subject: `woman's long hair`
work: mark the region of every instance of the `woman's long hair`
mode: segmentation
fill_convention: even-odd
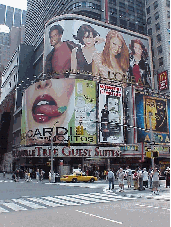
[[[110,42],[112,38],[117,38],[121,41],[122,45],[122,47],[121,51],[116,57],[117,62],[120,68],[121,68],[124,73],[128,70],[129,66],[129,52],[128,47],[127,47],[124,39],[120,33],[114,30],[110,30],[112,31],[109,31],[106,37],[106,41],[104,49],[102,53],[102,64],[107,66],[109,68],[113,68],[113,67],[111,63],[110,56]]]
[[[143,51],[142,52],[142,57],[144,61],[148,58],[148,53],[146,48],[142,42],[140,41],[142,40],[137,39],[135,40],[131,40],[131,44],[129,44],[129,48],[131,51],[131,55],[134,55],[135,54],[134,47],[135,42],[136,43],[140,45]]]

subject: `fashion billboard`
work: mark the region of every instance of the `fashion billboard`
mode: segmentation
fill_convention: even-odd
[[[148,37],[141,34],[135,33],[128,30],[93,20],[85,17],[74,15],[64,15],[52,19],[45,25],[44,44],[44,73],[50,75],[54,78],[65,78],[66,76],[65,72],[90,72],[95,77],[100,75],[103,78],[110,79],[114,81],[125,82],[130,82],[135,84],[142,89],[143,86],[152,87],[151,62],[151,49]]]
[[[155,141],[155,143],[169,143],[170,141],[170,130],[169,126],[170,118],[170,100],[151,96],[146,96],[142,94],[136,94],[135,98],[136,110],[137,135],[137,142],[151,142]],[[151,135],[153,135],[153,138],[151,138]]]
[[[122,143],[124,142],[123,133],[123,115],[122,94],[122,87],[118,87],[110,85],[103,84],[99,84],[99,122],[100,120],[99,140],[100,142],[117,143]]]
[[[42,145],[50,144],[53,135],[53,143],[66,143],[69,141],[72,143],[83,143],[96,144],[96,126],[95,122],[96,118],[96,83],[93,81],[88,81],[79,79],[71,79],[51,79],[37,82],[26,89],[23,95],[22,110],[21,135],[21,145],[41,144]]]

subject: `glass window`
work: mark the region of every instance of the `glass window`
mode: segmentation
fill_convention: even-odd
[[[147,9],[146,7],[147,14],[150,14],[150,5]]]
[[[121,17],[125,17],[126,16],[126,12],[119,10],[119,16]]]
[[[153,38],[151,38],[151,46],[153,46]]]
[[[168,23],[168,29],[170,29],[170,20]]]
[[[159,13],[157,12],[154,14],[155,20],[158,20],[159,16]]]
[[[158,55],[162,53],[162,48],[161,44],[158,48],[157,46]]]
[[[128,0],[128,2],[133,3],[134,3],[134,0]]]
[[[125,8],[125,3],[121,2],[119,2],[119,7],[124,8]]]
[[[156,36],[157,42],[159,42],[161,41],[161,34],[159,34]]]
[[[134,12],[134,7],[133,7],[129,5],[128,6],[128,10]]]
[[[149,29],[148,30],[148,35],[152,35],[152,28],[151,28]]]
[[[170,0],[166,0],[166,6],[170,8]]]
[[[156,30],[156,32],[160,30],[160,23],[156,23],[158,24],[155,24]]]
[[[162,57],[160,58],[159,59],[159,66],[163,66],[163,57]]]
[[[167,11],[167,18],[170,18],[170,11]]]
[[[156,0],[153,4],[154,8],[154,11],[158,6],[158,2]]]
[[[109,0],[109,3],[113,5],[116,5],[116,0]]]
[[[147,24],[150,25],[152,21],[151,17],[150,16],[147,20]]]
[[[82,3],[82,7],[86,7],[86,2],[84,0]]]

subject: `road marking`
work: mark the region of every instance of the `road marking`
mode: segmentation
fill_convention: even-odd
[[[77,210],[76,209],[77,212],[85,214],[91,216],[102,219],[108,221],[119,224],[123,224],[124,223],[114,220],[110,219],[96,215],[85,212]]]
[[[12,199],[13,201],[19,203],[23,205],[25,205],[34,209],[45,208],[47,207],[36,204],[32,202],[27,201],[23,199]]]
[[[2,204],[9,208],[15,211],[23,210],[27,210],[27,209],[14,203],[4,203]]]
[[[57,207],[61,205],[56,203],[55,203],[41,199],[37,198],[27,198],[32,201],[41,203],[45,205],[53,207]]]
[[[49,196],[45,197],[41,197],[47,199],[48,200],[56,202],[62,204],[61,206],[66,205],[81,205],[79,204],[74,203],[70,202],[69,202],[59,199],[52,197]],[[55,197],[56,197],[56,196],[55,195]]]
[[[0,207],[0,213],[6,212],[10,212],[9,211],[4,209],[5,208]]]

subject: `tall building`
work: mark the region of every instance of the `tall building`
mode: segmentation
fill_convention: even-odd
[[[111,0],[106,1],[104,0],[81,1],[71,0],[44,0],[40,1],[28,0],[27,7],[26,32],[26,36],[25,40],[26,44],[33,45],[39,45],[43,38],[44,26],[45,22],[46,22],[53,17],[58,15],[65,14],[78,14],[108,23],[140,33],[146,34],[146,28],[145,23],[146,25],[145,12],[145,0],[119,0],[121,1]]]
[[[147,23],[147,27],[148,35],[151,37],[152,43],[153,67],[155,78],[155,83],[156,87],[155,87],[157,90],[157,78],[159,74],[165,71],[169,72],[168,73],[168,81],[170,78],[170,26],[170,0],[163,0],[165,1],[157,0],[146,0],[146,5]]]

